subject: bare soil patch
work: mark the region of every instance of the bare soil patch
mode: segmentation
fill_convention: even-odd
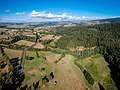
[[[26,46],[30,46],[34,44],[36,42],[33,42],[25,40],[21,40],[17,42],[14,44],[21,46],[22,45]],[[41,49],[45,48],[44,47],[44,45],[40,43],[39,43],[35,45],[34,48]]]
[[[51,40],[55,38],[53,36],[55,35],[46,35],[42,37],[42,40]]]
[[[9,58],[12,58],[17,57],[21,58],[22,50],[16,50],[5,48],[4,49],[5,53],[7,54]]]

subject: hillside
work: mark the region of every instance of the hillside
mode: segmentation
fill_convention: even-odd
[[[120,31],[119,33],[120,27],[120,23],[119,22],[115,23],[109,23],[94,25],[87,26],[82,24],[76,24],[76,26],[70,27],[57,27],[49,30],[50,26],[42,27],[38,25],[38,28],[31,27],[31,29],[26,31],[26,28],[22,31],[18,29],[17,30],[1,29],[0,34],[4,36],[0,41],[0,84],[0,89],[5,90],[62,90],[119,90],[119,83],[120,67],[119,69],[120,61]],[[44,30],[43,28],[48,28]]]
[[[116,17],[118,18],[111,18],[98,20],[96,21],[105,22],[120,22],[120,17]]]
[[[30,56],[34,57],[34,59],[30,61],[26,59],[25,64],[24,70],[25,74],[25,78],[23,82],[22,81],[22,86],[25,88],[25,86],[27,86],[26,88],[30,88],[33,89],[33,82],[35,85],[38,81],[39,83],[36,89],[45,90],[51,90],[55,89],[60,90],[66,89],[64,90],[87,90],[85,89],[92,90],[100,90],[100,85],[107,90],[116,90],[114,83],[110,77],[110,70],[108,67],[108,63],[106,62],[105,61],[101,55],[97,55],[89,57],[85,59],[80,60],[75,57],[71,55],[65,54],[65,56],[61,58],[62,54],[53,53],[53,52],[40,51],[38,52],[39,56],[38,58],[36,52],[32,51],[28,51],[26,56]],[[8,53],[9,57],[12,57],[12,55],[11,54],[15,52],[18,53],[22,53],[21,52],[20,50],[17,51],[9,49],[10,52]],[[46,75],[49,81],[43,81],[43,79]],[[53,73],[53,78],[50,76],[49,75],[52,71]],[[90,75],[91,77],[92,78],[87,78],[86,75]],[[56,63],[55,61],[59,59],[60,57],[60,61]],[[8,52],[8,49],[5,49],[5,53]],[[89,73],[90,74],[85,74],[85,70]],[[14,57],[17,57],[18,55],[16,54],[16,56],[14,54]],[[91,81],[91,80],[93,80],[92,84]],[[44,58],[45,56],[46,58],[46,59]],[[93,67],[90,66],[92,65]],[[103,71],[104,69],[104,73]]]

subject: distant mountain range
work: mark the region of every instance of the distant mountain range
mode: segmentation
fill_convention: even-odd
[[[103,19],[99,20],[99,21],[100,21],[103,22],[107,21],[108,22],[120,22],[120,17],[116,17],[118,18],[113,18]],[[94,20],[97,22],[98,20]]]
[[[80,20],[76,21],[50,21],[38,22],[14,22],[16,23],[12,22],[0,22],[0,26],[3,27],[10,24],[12,25],[13,24],[19,25],[23,24],[34,25],[56,25],[58,23],[63,23],[61,22],[65,23],[66,22],[66,23],[71,22],[86,22],[87,20],[79,21]],[[112,18],[104,19],[92,20],[88,20],[89,21],[94,21],[107,22],[120,22],[120,17],[116,17],[118,18]]]

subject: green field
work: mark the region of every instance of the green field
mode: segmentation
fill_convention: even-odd
[[[33,83],[35,83],[39,81],[39,85],[38,90],[40,89],[41,90],[99,90],[99,84],[102,85],[105,90],[116,90],[115,84],[114,83],[110,76],[110,69],[108,68],[108,64],[104,59],[102,55],[96,55],[83,59],[79,59],[71,55],[67,54],[65,54],[65,56],[61,58],[61,54],[56,53],[51,51],[27,51],[26,56],[29,57],[33,57],[33,59],[31,60],[25,59],[24,69],[23,71],[25,74],[25,78],[23,82],[22,81],[22,86],[23,86],[27,85],[28,87],[33,86]],[[9,58],[17,57],[21,58],[21,55],[22,51],[20,50],[4,49],[6,54],[10,57]],[[44,77],[47,76],[49,80],[49,82],[45,83],[43,83],[42,78]],[[53,72],[54,76],[54,77],[52,80],[49,76],[50,72]],[[84,72],[85,70],[87,73],[86,75]],[[16,52],[16,54],[13,53]],[[58,61],[57,63],[55,62]]]
[[[102,55],[95,55],[97,56],[92,56],[82,60],[78,61],[76,61],[77,65],[79,65],[83,67],[92,77],[94,80],[95,81],[102,85],[103,86],[105,90],[117,90],[115,86],[115,84],[111,78],[110,76],[110,72],[111,72],[108,66],[108,64],[104,59]]]

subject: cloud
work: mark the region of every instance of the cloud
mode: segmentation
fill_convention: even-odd
[[[45,11],[39,12],[38,12],[34,10],[28,15],[32,18],[36,18],[47,19],[52,19],[65,20],[76,20],[77,18],[77,20],[81,18],[86,18],[84,17],[73,16],[65,13],[61,14],[55,14],[49,13],[45,13]]]
[[[15,15],[24,15],[26,13],[24,12],[19,12],[15,13]]]
[[[6,10],[3,12],[11,12],[11,10]]]
[[[74,16],[66,13],[60,14],[47,13],[44,11],[39,12],[34,10],[29,14],[30,18],[35,19],[35,18],[40,19],[45,19],[43,20],[47,19],[51,20],[49,19],[53,20],[51,19],[60,20],[89,20],[102,19],[106,17],[102,17],[96,16],[98,17],[94,16]]]

